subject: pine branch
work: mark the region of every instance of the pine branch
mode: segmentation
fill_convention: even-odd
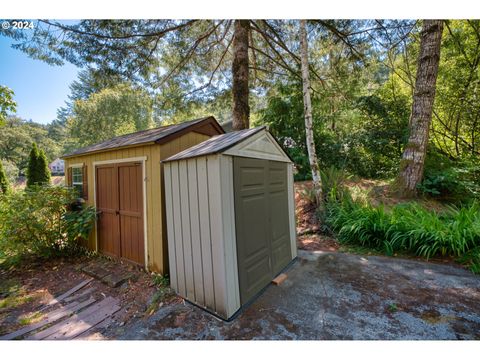
[[[48,20],[42,19],[38,21],[57,28],[67,32],[70,32],[85,36],[90,36],[92,37],[110,40],[122,40],[140,37],[163,37],[168,33],[174,31],[187,27],[193,24],[199,20],[190,20],[184,23],[167,28],[161,31],[152,32],[146,33],[128,34],[119,36],[106,35],[98,33],[79,30],[75,25],[73,26],[65,25],[58,22],[52,22]]]

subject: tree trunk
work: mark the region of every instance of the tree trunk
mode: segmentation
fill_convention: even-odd
[[[240,130],[249,128],[249,117],[250,113],[249,102],[249,57],[248,59],[249,31],[250,25],[249,20],[235,20],[234,28],[233,49],[232,77],[233,113],[233,125],[232,123],[233,130]]]
[[[313,131],[312,112],[310,88],[309,63],[308,56],[308,47],[306,27],[306,20],[300,20],[300,34],[301,56],[301,67],[303,91],[304,109],[306,140],[310,167],[311,167],[313,183],[317,205],[321,208],[323,204],[322,187],[320,174],[316,152]]]
[[[440,57],[440,49],[443,27],[443,20],[424,20],[421,35],[420,48],[418,60],[416,81],[415,86],[412,109],[409,124],[409,139],[404,151],[400,165],[400,171],[398,181],[400,193],[406,197],[411,197],[417,195],[417,186],[421,181],[423,176],[424,164],[426,155],[436,87],[436,82]]]

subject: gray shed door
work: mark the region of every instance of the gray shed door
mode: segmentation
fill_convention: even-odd
[[[234,157],[234,190],[237,251],[241,301],[243,305],[268,284],[291,260],[291,256],[288,209],[287,172],[287,163],[266,160],[238,157]]]

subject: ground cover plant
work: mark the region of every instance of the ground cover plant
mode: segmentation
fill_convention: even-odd
[[[352,197],[351,193],[344,187],[339,195],[339,191],[334,188],[328,193],[325,213],[323,218],[326,224],[336,235],[340,243],[356,245],[383,252],[387,255],[392,255],[397,252],[402,252],[419,256],[429,259],[433,257],[451,257],[468,265],[471,270],[478,273],[480,262],[480,203],[476,201],[461,206],[447,205],[441,210],[427,209],[419,203],[413,202],[402,203],[391,206],[379,205],[375,206],[365,201]]]

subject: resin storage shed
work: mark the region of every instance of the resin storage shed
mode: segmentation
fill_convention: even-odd
[[[179,295],[225,319],[229,318],[260,291],[296,257],[296,241],[294,211],[293,162],[264,126],[215,136],[164,160],[165,193],[171,286]]]
[[[213,117],[207,117],[190,121],[137,132],[120,136],[89,146],[77,150],[64,156],[67,185],[78,189],[80,195],[87,204],[97,207],[98,215],[94,229],[86,244],[88,248],[106,255],[120,258],[148,269],[163,274],[168,272],[167,241],[165,219],[165,199],[161,160],[165,159],[192,146],[202,142],[214,135],[223,134],[223,129]]]

